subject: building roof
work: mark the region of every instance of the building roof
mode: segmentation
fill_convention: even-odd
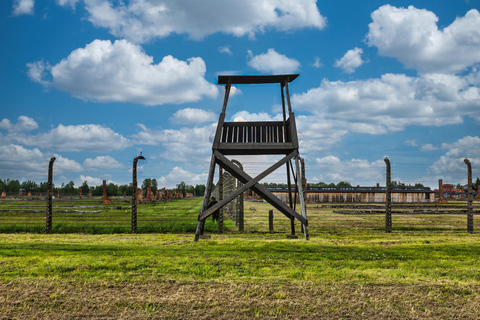
[[[307,186],[307,193],[386,193],[386,187],[327,187]],[[392,193],[434,193],[429,187],[392,187],[391,190]],[[277,187],[266,186],[267,189],[272,192],[288,192],[287,186],[275,186]]]
[[[231,80],[231,84],[254,84],[277,83],[284,83],[286,79],[289,82],[291,82],[297,78],[300,74],[284,74],[280,75],[218,75],[218,84],[227,84],[229,77]]]

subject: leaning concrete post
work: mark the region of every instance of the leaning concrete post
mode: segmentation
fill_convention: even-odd
[[[50,234],[51,232],[52,234],[52,208],[53,186],[52,178],[53,174],[53,164],[56,159],[55,156],[52,156],[49,163],[48,173],[47,194],[47,205],[46,226],[46,233]]]
[[[387,233],[391,233],[392,231],[392,227],[391,206],[391,172],[390,161],[387,156],[384,160],[386,164],[386,205],[385,226],[385,232]]]
[[[132,212],[131,229],[131,233],[137,233],[137,181],[137,167],[138,157],[135,157],[133,163],[132,174],[133,178],[132,185],[133,190],[132,191]]]
[[[467,232],[471,234],[475,233],[474,232],[473,209],[473,201],[472,180],[472,172],[471,163],[469,159],[465,157],[464,161],[467,166],[468,174],[468,183],[467,206]]]

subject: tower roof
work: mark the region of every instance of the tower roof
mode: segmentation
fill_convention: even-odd
[[[276,83],[284,83],[286,79],[289,82],[291,82],[297,78],[300,74],[284,74],[280,75],[218,75],[218,84],[227,84],[228,80],[231,79],[231,84],[253,84]]]

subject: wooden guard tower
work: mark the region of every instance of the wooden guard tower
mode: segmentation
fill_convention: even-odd
[[[292,234],[295,234],[294,222],[297,218],[302,224],[305,239],[308,240],[308,222],[306,214],[304,176],[303,162],[300,158],[298,150],[299,146],[295,118],[291,107],[288,84],[297,78],[299,74],[290,74],[286,75],[255,75],[247,76],[227,75],[218,77],[218,84],[225,85],[225,94],[222,111],[220,115],[212,148],[212,155],[207,183],[202,207],[199,215],[195,238],[196,242],[203,233],[205,220],[214,212],[227,204],[245,191],[251,189],[282,213],[291,219]],[[230,91],[232,85],[251,84],[276,84],[280,84],[283,112],[283,121],[247,122],[225,122],[226,108]],[[285,155],[282,159],[255,177],[250,176],[225,156],[238,155],[273,155],[271,154]],[[230,194],[213,206],[207,209],[214,177],[216,163],[244,185]],[[287,179],[290,207],[284,203],[258,182],[284,165],[286,166]],[[291,176],[293,176],[295,188],[299,195],[301,210],[301,215],[294,210],[296,201],[293,202]],[[292,164],[291,159],[295,159],[295,171]],[[288,105],[288,115],[286,109]]]

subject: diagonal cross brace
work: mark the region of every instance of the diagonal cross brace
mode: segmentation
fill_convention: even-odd
[[[228,159],[218,151],[214,151],[217,163],[221,165],[226,170],[245,185],[240,190],[250,188],[257,193],[289,218],[294,217],[301,221],[304,225],[308,225],[308,220],[304,217],[285,204],[268,190],[257,182],[266,176],[297,155],[298,155],[298,150],[294,150],[280,161],[265,171],[254,179],[242,170],[241,170]],[[201,215],[200,218],[206,217],[217,209],[224,205],[223,201],[210,208]]]
[[[248,189],[252,187],[265,177],[283,165],[287,162],[292,158],[296,156],[297,151],[293,151],[293,152],[286,156],[276,163],[271,167],[263,172],[253,179],[251,179],[241,187],[231,193],[225,198],[213,206],[202,212],[203,213],[199,216],[199,220],[205,219],[217,210],[221,208],[227,204]],[[229,160],[218,152],[214,153],[218,162],[228,171],[234,175],[230,170],[225,167],[231,166],[235,171],[244,172],[237,167],[233,165],[235,164]],[[225,159],[219,159],[218,156],[220,155]]]

